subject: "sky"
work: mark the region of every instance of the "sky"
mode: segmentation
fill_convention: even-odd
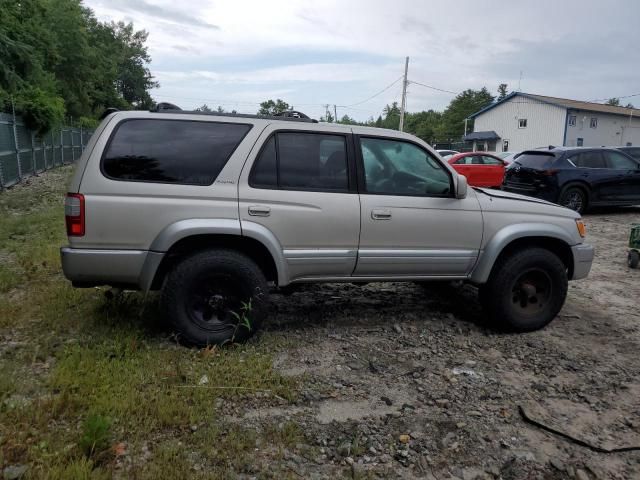
[[[410,56],[408,78],[408,84],[407,111],[443,110],[458,91],[485,87],[496,96],[499,83],[507,83],[510,90],[589,101],[638,94],[620,101],[640,104],[640,51],[637,32],[640,15],[640,0],[536,0],[528,1],[482,0],[317,0],[313,1],[273,0],[84,0],[100,20],[133,22],[136,28],[149,31],[150,70],[161,86],[151,92],[155,100],[171,102],[186,110],[205,104],[245,113],[255,113],[263,100],[280,98],[316,119],[335,104],[339,118],[346,114],[361,121],[380,115],[386,104],[400,100],[405,57]],[[448,92],[427,88],[419,82]]]

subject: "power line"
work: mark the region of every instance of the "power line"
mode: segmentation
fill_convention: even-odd
[[[374,98],[385,92],[403,78],[403,76],[400,76],[390,84],[380,91],[364,100],[353,104],[347,105],[337,105],[342,108],[347,108],[359,105],[365,103]]]
[[[640,93],[636,93],[634,94],[616,97],[610,97],[620,99],[629,98],[633,97],[640,96]],[[610,99],[611,98],[605,98],[601,99],[597,99],[591,100],[591,102],[595,102],[606,101]]]
[[[407,82],[410,84],[414,84],[422,86],[427,88],[446,93],[455,94],[453,95],[458,95],[459,92],[455,92],[443,89],[442,89],[428,85],[418,82],[410,80]]]

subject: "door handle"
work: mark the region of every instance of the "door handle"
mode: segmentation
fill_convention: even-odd
[[[249,206],[248,208],[248,212],[250,216],[257,216],[266,217],[270,215],[270,211],[271,211],[270,207],[264,206]]]
[[[373,209],[371,213],[371,215],[372,219],[377,220],[390,220],[392,216],[391,212],[390,210],[382,209]]]

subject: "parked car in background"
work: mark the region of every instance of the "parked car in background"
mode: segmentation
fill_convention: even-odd
[[[510,151],[506,152],[499,152],[495,154],[495,155],[501,159],[508,165],[512,164],[515,158],[520,152],[515,152]]]
[[[459,173],[466,176],[468,181],[469,185],[480,187],[499,187],[503,182],[505,171],[505,164],[503,160],[492,154],[485,152],[470,152],[466,153],[460,153],[446,158],[450,165]]]
[[[637,160],[640,161],[640,147],[636,146],[629,146],[625,147],[615,147],[619,150],[623,152]]]
[[[554,202],[582,213],[590,207],[601,206],[620,206],[640,204],[640,162],[615,148],[579,148],[555,147],[547,150],[528,150],[519,155],[512,166],[506,170],[503,189],[507,191],[528,195]]]
[[[452,150],[436,150],[439,155],[446,159],[448,157],[459,153],[458,151]]]

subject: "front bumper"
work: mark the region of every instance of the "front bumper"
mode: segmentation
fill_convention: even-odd
[[[61,257],[62,267],[65,277],[71,281],[75,286],[86,287],[105,285],[113,285],[134,288],[146,288],[147,279],[145,274],[151,253],[143,250],[117,250],[95,249],[82,249],[63,247],[61,251]]]
[[[571,247],[573,258],[573,265],[574,263],[573,274],[570,280],[575,280],[585,278],[587,277],[591,268],[594,256],[594,249],[592,245],[586,244],[579,244]]]

